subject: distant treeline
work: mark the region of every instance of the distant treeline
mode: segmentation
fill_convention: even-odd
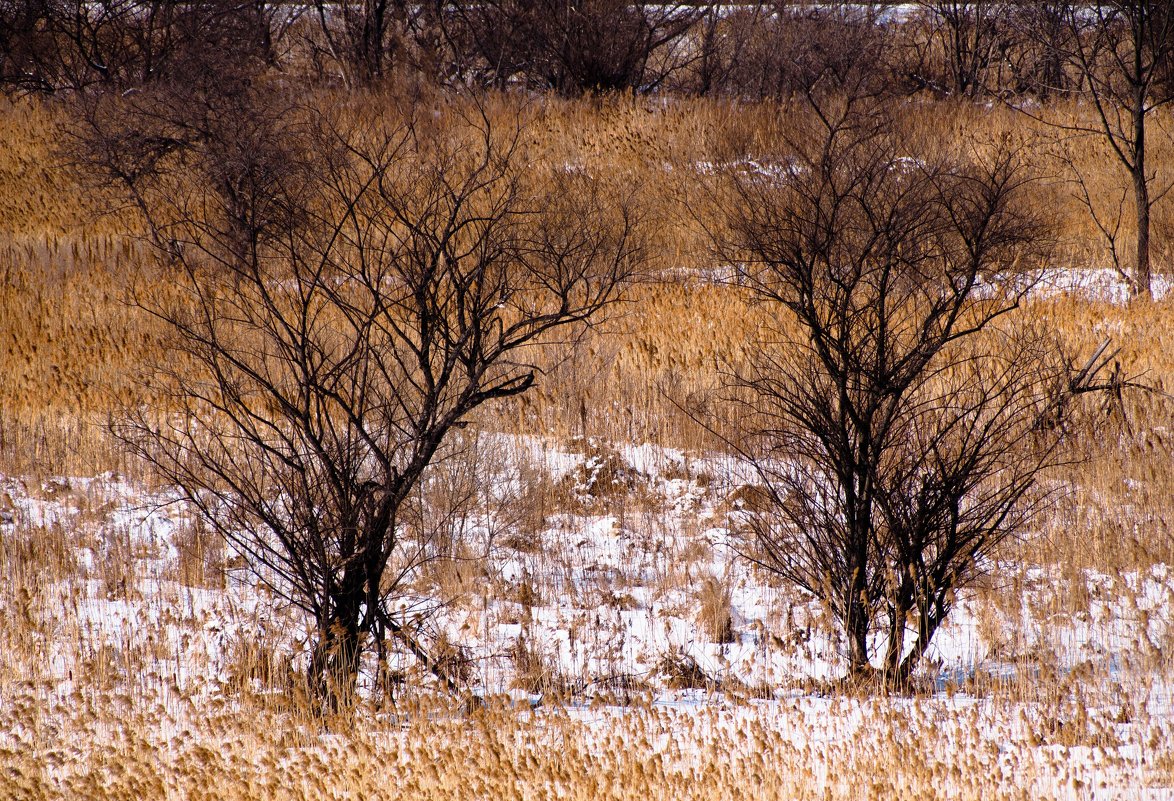
[[[1158,62],[1155,79],[1168,83],[1167,2],[1067,2],[1063,0],[921,0],[914,2],[800,3],[632,2],[625,0],[484,0],[474,3],[408,0],[318,0],[309,4],[260,0],[0,0],[0,89],[10,94],[133,90],[147,84],[205,76],[253,79],[265,75],[287,80],[353,88],[406,77],[442,86],[552,91],[564,95],[621,92],[762,98],[786,96],[809,84],[812,75],[835,74],[848,59],[857,65],[862,54],[871,60],[878,90],[971,98],[1030,96],[1042,98],[1080,90],[1084,78],[1072,53],[1101,46],[1104,30],[1141,31],[1152,39],[1143,58]],[[1094,55],[1110,61],[1131,56],[1110,47]]]

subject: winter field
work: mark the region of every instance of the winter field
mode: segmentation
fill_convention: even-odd
[[[200,534],[199,526],[167,496],[114,474],[3,482],[4,629],[3,750],[8,798],[285,797],[494,798],[500,797],[873,798],[909,797],[1168,798],[1174,785],[1174,700],[1169,655],[1173,640],[1174,576],[1164,563],[1112,572],[1031,565],[1009,557],[987,586],[964,597],[933,650],[920,690],[911,697],[872,698],[834,690],[828,682],[838,671],[837,640],[817,609],[734,557],[741,500],[731,466],[648,446],[611,449],[594,442],[572,452],[537,439],[496,438],[469,446],[508,452],[521,482],[492,484],[495,508],[553,484],[568,495],[568,510],[546,516],[543,526],[477,514],[467,521],[467,557],[420,576],[414,588],[419,606],[444,605],[428,618],[431,637],[445,641],[468,686],[489,703],[473,714],[438,700],[408,656],[383,686],[365,676],[368,709],[359,721],[329,732],[297,710],[306,621],[275,608],[235,555]]]
[[[1093,397],[1070,432],[1073,456],[1045,475],[1055,499],[1029,530],[1001,545],[978,582],[961,590],[907,690],[888,694],[846,686],[843,634],[820,604],[749,560],[752,517],[765,501],[755,471],[684,412],[684,400],[711,390],[720,365],[738,364],[760,335],[763,312],[715,275],[688,184],[734,147],[769,149],[771,116],[705,105],[551,102],[533,125],[542,157],[630,187],[653,220],[656,280],[640,284],[606,324],[585,334],[571,356],[547,363],[534,391],[482,412],[453,434],[414,502],[434,557],[410,569],[394,610],[462,691],[454,698],[409,650],[394,647],[383,665],[364,655],[354,709],[334,717],[312,714],[305,687],[314,623],[268,588],[264,568],[211,532],[177,491],[119,448],[106,427],[113,415],[160,402],[147,367],[159,353],[160,327],[124,302],[129,290],[167,295],[171,281],[128,236],[127,214],[105,214],[105,195],[51,166],[54,111],[24,104],[0,110],[0,332],[0,798],[27,799],[548,799],[996,799],[1174,799],[1174,483],[1170,470],[1174,408],[1161,393],[1132,393],[1107,414]],[[1105,263],[1093,229],[1062,185],[1042,185],[1037,202],[1056,209],[1060,247],[1022,311],[1085,356],[1110,337],[1126,373],[1161,391],[1174,386],[1169,279],[1158,265],[1152,302],[1127,303],[1128,288]],[[952,108],[947,122],[922,109],[924,128],[960,138],[1022,124],[1007,111]]]

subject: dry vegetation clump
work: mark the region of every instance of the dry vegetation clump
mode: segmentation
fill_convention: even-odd
[[[712,575],[702,580],[697,595],[700,608],[697,615],[698,628],[704,632],[711,642],[721,644],[729,643],[734,641],[733,623],[731,613],[731,593],[729,587],[720,579]]]
[[[568,696],[571,688],[569,680],[559,672],[556,660],[541,643],[523,629],[511,647],[509,656],[513,664],[515,677],[512,688],[522,690],[529,694],[552,698],[564,698]]]
[[[573,438],[570,443],[571,452],[581,452],[583,459],[555,485],[555,490],[564,500],[564,510],[582,511],[602,509],[609,505],[637,495],[644,484],[645,477],[626,463],[621,454],[613,448],[597,439]]]

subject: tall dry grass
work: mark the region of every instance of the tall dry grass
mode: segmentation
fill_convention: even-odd
[[[772,104],[741,105],[723,101],[618,99],[521,101],[509,97],[490,100],[487,113],[504,126],[523,116],[528,123],[524,152],[532,162],[587,170],[637,194],[639,209],[652,223],[653,282],[637,287],[626,305],[565,362],[553,364],[535,391],[489,414],[486,424],[507,430],[649,442],[701,450],[714,445],[678,405],[714,387],[719,370],[740,364],[768,321],[736,291],[705,280],[714,267],[706,239],[706,168],[737,157],[776,158],[788,123],[784,110]],[[124,465],[101,425],[109,414],[128,405],[152,402],[148,365],[159,356],[159,333],[150,319],[126,303],[130,286],[150,295],[167,291],[169,279],[152,265],[148,250],[130,236],[128,216],[100,214],[112,202],[60,165],[61,109],[26,101],[0,105],[0,232],[0,466],[9,473],[93,473]],[[1106,264],[1105,251],[1087,214],[1072,194],[1060,151],[1094,186],[1120,187],[1122,176],[1094,137],[1056,142],[1055,131],[1008,109],[909,99],[901,114],[911,138],[946,148],[971,148],[1013,135],[1039,173],[1035,202],[1055,211],[1059,265],[1078,269]],[[1170,554],[1167,471],[1171,406],[1159,397],[1134,394],[1129,401],[1131,433],[1085,435],[1096,455],[1057,479],[1074,486],[1094,485],[1106,514],[1085,503],[1077,514],[1098,519],[1078,526],[1081,543],[1103,557],[1122,526],[1108,509],[1136,508],[1135,521],[1155,520],[1128,550],[1151,559]],[[1072,296],[1037,301],[1022,312],[1053,327],[1076,354],[1090,352],[1104,336],[1113,336],[1125,371],[1158,389],[1174,388],[1169,302],[1117,306]],[[1167,141],[1159,136],[1150,157],[1160,176],[1174,167]],[[1076,120],[1076,109],[1059,109],[1057,119]]]
[[[1043,714],[1036,720],[1002,718],[998,706],[974,706],[960,716],[940,703],[915,701],[905,704],[846,700],[785,703],[776,708],[748,707],[732,715],[713,710],[555,711],[530,715],[499,708],[464,717],[438,712],[404,727],[388,723],[330,733],[291,725],[289,717],[263,707],[221,708],[205,716],[177,715],[158,709],[136,710],[127,717],[118,699],[96,697],[44,709],[22,700],[7,705],[0,718],[8,758],[4,797],[26,799],[277,799],[638,799],[884,799],[986,799],[1089,798],[1116,791],[1138,798],[1170,778],[1169,725],[1154,720],[1138,740],[1125,744],[1114,733],[1115,723],[1098,715]],[[1090,754],[1084,765],[1073,768],[1070,753]]]
[[[234,581],[232,560],[192,527],[175,538],[181,552],[166,564],[181,586],[154,596],[144,590],[145,565],[162,558],[112,523],[95,531],[86,519],[118,519],[84,491],[45,482],[55,476],[132,471],[102,427],[108,416],[129,405],[154,403],[148,367],[160,354],[160,331],[127,301],[128,292],[165,293],[170,283],[119,217],[100,216],[104,202],[55,164],[56,109],[25,103],[0,105],[0,371],[0,476],[21,476],[34,494],[71,493],[79,518],[0,528],[0,798],[799,798],[991,798],[1089,797],[1101,783],[1174,783],[1174,733],[1169,718],[1151,711],[1146,675],[1162,677],[1162,653],[1147,650],[1125,686],[1109,667],[1091,659],[1079,671],[1059,672],[1052,644],[1010,634],[1004,648],[1015,674],[966,677],[967,701],[806,697],[768,704],[733,696],[704,709],[489,709],[473,715],[432,707],[367,710],[356,728],[337,720],[331,732],[305,715],[284,654],[262,638],[226,640],[226,682],[190,683],[191,661],[180,644],[160,635],[159,619]],[[779,108],[703,101],[547,100],[520,110],[513,99],[500,99],[489,111],[505,121],[528,114],[530,158],[602,175],[632,190],[653,225],[654,277],[565,361],[550,364],[535,391],[484,416],[485,429],[541,434],[563,444],[645,442],[683,449],[687,461],[718,446],[679,406],[713,389],[721,368],[740,364],[770,322],[735,289],[713,282],[705,225],[707,165],[742,156],[770,157],[787,123]],[[1174,563],[1174,407],[1163,394],[1130,393],[1123,418],[1100,414],[1095,399],[1069,435],[1083,458],[1048,477],[1063,492],[1039,530],[1004,554],[1009,563],[1043,567],[1062,580],[1047,592],[1018,576],[979,589],[993,638],[1019,616],[1029,596],[1039,619],[1090,615],[1089,579]],[[1061,155],[1045,129],[1008,110],[911,101],[904,113],[912,136],[960,149],[1013,132],[1042,174],[1034,201],[1056,212],[1060,266],[1087,268],[1106,264],[1103,244],[1065,181],[1065,157],[1109,198],[1122,177],[1094,140],[1077,140]],[[497,588],[480,573],[458,570],[426,577],[457,595],[512,593],[522,609],[576,588],[566,546],[545,530],[560,512],[610,513],[654,548],[670,540],[663,528],[668,509],[626,485],[591,508],[558,481],[536,475],[516,502],[510,546],[548,565],[549,584]],[[1120,347],[1123,370],[1162,392],[1174,389],[1173,301],[1124,305],[1059,294],[1031,302],[1021,313],[1046,324],[1077,354],[1087,354],[1107,335]],[[696,585],[704,561],[700,519],[660,559],[654,590],[667,593]],[[106,604],[139,603],[147,617],[116,637],[99,637],[86,628],[95,594]],[[715,642],[727,637],[729,589],[714,579],[691,611]],[[636,578],[620,574],[589,590],[602,607],[625,608]],[[197,633],[210,619],[193,612],[179,627]],[[1168,147],[1152,154],[1160,172],[1174,167]]]

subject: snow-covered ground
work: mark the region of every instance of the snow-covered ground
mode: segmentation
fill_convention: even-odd
[[[842,672],[841,643],[819,608],[737,555],[751,474],[725,457],[699,457],[659,447],[491,435],[479,446],[510,456],[485,491],[495,502],[481,507],[514,509],[508,524],[481,510],[459,523],[470,557],[450,571],[425,570],[412,579],[405,601],[439,608],[421,631],[431,643],[446,642],[466,684],[478,695],[516,698],[544,713],[556,693],[574,717],[602,735],[650,703],[662,722],[689,718],[734,731],[752,717],[754,725],[849,748],[858,729],[882,713],[961,737],[964,730],[995,744],[991,770],[1014,771],[997,742],[1014,739],[1016,759],[1054,760],[1059,747],[1083,787],[1105,785],[1096,797],[1174,798],[1174,773],[1146,759],[1173,751],[1174,713],[1174,570],[1163,564],[1121,575],[1084,572],[1074,580],[1048,565],[999,565],[1000,584],[964,594],[925,662],[926,697],[875,700],[826,697],[820,688]],[[10,648],[0,659],[8,677],[25,670],[50,699],[66,699],[98,681],[113,691],[159,698],[164,706],[223,701],[243,682],[262,692],[282,692],[304,664],[309,638],[307,622],[266,593],[239,556],[211,541],[173,493],[149,491],[114,474],[31,483],[16,477],[0,478],[0,545],[11,571],[0,598],[7,643],[27,642],[37,657]],[[404,653],[393,666],[409,674],[414,661]],[[11,680],[0,693],[15,698]]]
[[[1096,302],[1119,304],[1127,303],[1131,297],[1130,285],[1119,272],[1110,268],[1083,269],[1057,268],[1039,273],[1033,292],[1035,297],[1050,297],[1066,294]],[[1173,284],[1171,275],[1160,273],[1153,276],[1151,287],[1154,299],[1161,300],[1167,297]]]

